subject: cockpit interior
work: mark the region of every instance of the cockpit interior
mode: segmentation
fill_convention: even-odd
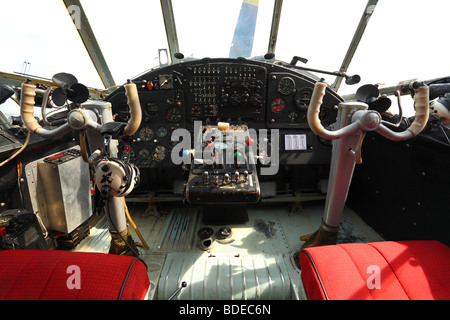
[[[0,299],[45,299],[251,300],[450,299],[450,239],[447,227],[449,220],[446,192],[450,177],[450,80],[445,50],[436,50],[442,37],[426,28],[405,28],[404,33],[391,36],[396,27],[427,18],[427,25],[447,28],[444,3],[414,1],[401,4],[378,0],[350,1],[236,0],[173,0],[120,2],[64,0],[50,6],[26,0],[8,3],[6,12],[17,11],[25,4],[23,19],[41,24],[38,28],[16,26],[9,37],[4,31],[14,24],[11,18],[0,19],[0,38],[11,44],[0,63]],[[255,309],[226,309],[241,314],[271,314],[269,301]],[[178,306],[170,312],[199,315],[210,310]],[[225,308],[219,306],[215,311],[226,315]],[[42,30],[54,27],[54,35]]]

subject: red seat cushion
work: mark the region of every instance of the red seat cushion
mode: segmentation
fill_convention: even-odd
[[[301,276],[308,299],[370,300],[401,300],[405,299],[416,300],[450,300],[450,248],[437,241],[383,241],[368,243],[353,243],[307,248],[300,252]]]
[[[0,252],[0,300],[8,299],[47,300],[62,299],[79,300],[144,299],[150,284],[145,265],[142,261],[135,257],[120,256],[100,253],[88,253],[47,250],[5,250]]]

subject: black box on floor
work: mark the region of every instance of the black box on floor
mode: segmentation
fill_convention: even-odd
[[[9,249],[48,249],[48,246],[42,233],[42,231],[36,216],[32,213],[26,212],[22,210],[8,210],[0,214],[0,250]]]

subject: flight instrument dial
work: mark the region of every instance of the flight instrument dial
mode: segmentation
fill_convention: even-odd
[[[295,90],[295,83],[293,79],[289,77],[282,77],[278,83],[278,92],[282,94],[283,95],[287,95],[292,94]]]

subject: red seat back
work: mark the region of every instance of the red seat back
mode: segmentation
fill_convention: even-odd
[[[141,260],[135,257],[129,257],[98,253],[87,253],[50,250],[5,250],[0,252],[0,300],[9,299],[46,300],[62,299],[79,300],[144,299],[150,284],[145,265]]]
[[[300,262],[302,270],[301,276],[308,299],[338,299],[342,300],[365,299],[397,300],[402,299],[420,300],[427,299],[445,300],[450,299],[450,249],[440,242],[434,241],[383,241],[368,243],[354,243],[308,248],[303,250],[300,254]]]

